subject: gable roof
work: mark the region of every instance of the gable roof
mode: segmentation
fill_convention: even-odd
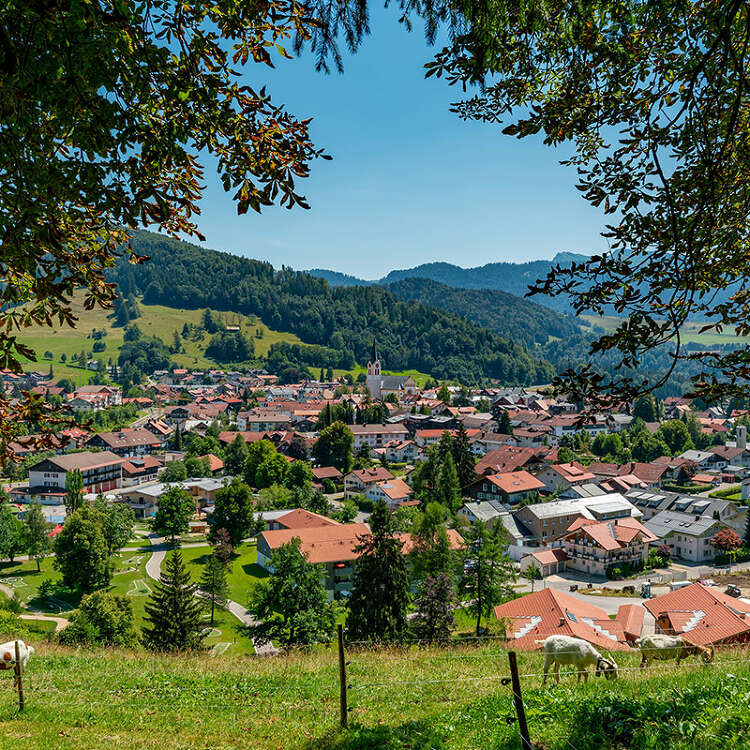
[[[498,474],[490,475],[479,481],[488,481],[494,484],[505,494],[510,495],[521,492],[525,492],[542,489],[546,486],[543,483],[527,471],[515,471]]]
[[[702,645],[719,642],[750,631],[750,603],[729,596],[712,587],[707,587],[697,582],[669,593],[646,601],[644,605],[655,618],[664,617],[669,620],[675,632],[691,643]]]
[[[276,522],[288,529],[314,528],[324,526],[337,526],[341,525],[336,521],[327,517],[301,508],[297,508],[277,518]]]
[[[542,646],[537,642],[551,635],[567,635],[585,640],[600,648],[610,650],[629,650],[622,624],[609,618],[604,610],[559,591],[548,588],[494,607],[495,618],[508,620],[507,635],[511,642],[510,647],[520,650],[538,650]]]

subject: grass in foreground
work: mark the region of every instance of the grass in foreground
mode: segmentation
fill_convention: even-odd
[[[197,656],[171,657],[98,652],[77,652],[41,644],[27,669],[27,710],[19,717],[9,685],[0,683],[0,748],[21,748],[26,750],[116,748],[212,748],[283,748],[287,750],[347,750],[413,748],[437,750],[514,749],[520,747],[516,727],[505,722],[513,712],[510,689],[499,682],[507,673],[507,654],[494,645],[456,649],[414,648],[349,653],[350,730],[339,729],[337,663],[334,649],[262,659]],[[623,668],[621,679],[611,682],[593,678],[578,687],[570,674],[558,685],[540,686],[541,655],[519,654],[519,666],[532,739],[547,750],[610,748],[697,750],[704,748],[748,747],[750,732],[750,669],[745,652],[721,652],[712,667],[693,661],[676,669],[671,663],[640,673],[636,654],[617,658]]]

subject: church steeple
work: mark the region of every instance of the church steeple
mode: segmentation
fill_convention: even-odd
[[[370,360],[367,365],[367,370],[368,376],[379,375],[381,374],[381,366],[380,362],[378,358],[376,346],[376,339],[377,338],[373,337],[371,356]]]

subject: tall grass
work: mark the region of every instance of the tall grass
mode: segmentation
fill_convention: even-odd
[[[17,715],[8,673],[0,673],[0,747],[45,750],[49,748],[259,748],[360,750],[366,748],[514,749],[520,747],[516,727],[506,721],[514,712],[509,688],[500,682],[508,672],[507,654],[497,644],[464,645],[448,649],[414,648],[348,651],[350,730],[338,727],[338,665],[334,648],[298,651],[276,658],[210,657],[203,654],[174,657],[99,651],[74,651],[40,643],[26,674],[26,712]],[[587,750],[591,748],[741,748],[750,746],[750,667],[744,651],[720,651],[713,666],[691,661],[676,669],[672,663],[638,671],[638,654],[618,656],[622,677],[612,682],[592,678],[578,686],[572,674],[565,674],[560,685],[541,685],[542,658],[538,653],[518,655],[532,739],[548,750]]]

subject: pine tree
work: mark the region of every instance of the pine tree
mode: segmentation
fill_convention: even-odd
[[[476,478],[474,457],[472,453],[467,432],[462,422],[457,431],[452,444],[452,454],[461,489],[465,488]]]
[[[461,595],[471,601],[468,610],[476,616],[476,633],[478,637],[481,632],[481,616],[487,617],[495,606],[504,598],[513,594],[511,583],[514,579],[514,565],[504,552],[508,542],[507,535],[502,524],[497,524],[492,531],[482,521],[475,521],[464,534],[463,561],[461,578],[459,588]]]
[[[349,603],[349,615],[347,623],[350,638],[354,640],[377,640],[387,642],[402,639],[407,629],[407,610],[409,601],[406,559],[402,552],[403,544],[396,535],[396,530],[393,518],[385,503],[380,500],[370,516],[371,533],[360,538],[360,543],[354,548],[358,556],[354,568],[354,581]]]
[[[24,523],[25,528],[26,546],[27,551],[30,558],[36,560],[38,573],[40,570],[40,561],[48,554],[50,547],[50,541],[47,535],[48,531],[48,525],[42,511],[40,503],[34,502],[29,506]]]
[[[450,512],[455,513],[461,505],[462,500],[460,486],[458,477],[451,453],[447,453],[441,467],[438,479],[437,493],[439,500]]]
[[[210,624],[214,625],[215,607],[223,609],[227,606],[228,592],[228,586],[226,576],[226,567],[219,558],[212,554],[208,557],[204,566],[203,572],[200,584],[200,589],[205,595],[205,601],[210,607]]]
[[[77,469],[67,472],[65,485],[66,493],[64,497],[64,502],[68,516],[76,511],[83,503],[83,481],[81,472]]]
[[[498,426],[499,433],[505,435],[513,435],[513,430],[508,412],[504,409],[501,413]]]
[[[420,584],[417,598],[415,602],[416,612],[414,619],[414,628],[418,637],[431,642],[440,639],[447,639],[455,625],[454,612],[457,600],[454,584],[450,576],[444,572],[434,576],[429,576]]]
[[[143,643],[150,650],[174,652],[197,649],[201,648],[203,639],[201,617],[203,609],[201,602],[195,597],[197,587],[191,580],[180,551],[174,551],[165,561],[159,582],[155,584],[154,591],[145,605],[145,619],[151,625],[143,629]]]

